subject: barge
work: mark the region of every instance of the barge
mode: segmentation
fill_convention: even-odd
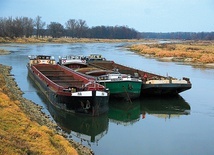
[[[122,98],[126,100],[131,101],[131,99],[134,99],[139,97],[141,92],[142,80],[138,78],[131,77],[130,75],[126,74],[122,74],[116,70],[111,70],[101,69],[98,67],[91,67],[86,63],[86,59],[88,63],[89,62],[103,61],[107,60],[100,55],[95,54],[91,54],[89,57],[75,56],[67,56],[59,57],[59,64],[67,67],[74,70],[78,73],[80,73],[88,78],[93,78],[97,81],[96,82],[104,86],[109,89],[111,98]]]
[[[105,70],[117,70],[121,73],[125,74],[129,74],[133,77],[142,79],[141,95],[161,95],[159,96],[168,95],[176,95],[180,93],[189,89],[191,89],[192,85],[189,78],[183,77],[183,79],[179,79],[167,76],[167,77],[151,73],[126,66],[116,63],[113,61],[109,61],[105,60],[107,61],[89,61],[87,62],[89,66],[94,67],[96,67]]]
[[[64,66],[59,65],[55,63],[55,59],[50,56],[44,55],[39,55],[37,56],[29,56],[30,60],[27,66],[28,70],[28,74],[36,84],[41,90],[50,102],[50,103],[59,108],[69,112],[76,113],[85,114],[94,116],[102,114],[108,112],[109,91],[103,86],[95,82],[95,80],[89,79],[79,74]]]
[[[65,56],[59,56],[59,60],[58,64],[74,69],[79,68],[87,67],[86,58],[83,57],[78,55],[77,56],[73,55],[69,55]]]
[[[110,73],[102,75],[97,77],[96,81],[104,86],[109,89],[110,93],[110,97],[118,98],[122,98],[126,100],[131,102],[131,99],[135,99],[140,97],[141,91],[142,82],[140,79],[131,77],[131,76],[126,74],[122,74],[118,72],[112,72],[114,73]]]

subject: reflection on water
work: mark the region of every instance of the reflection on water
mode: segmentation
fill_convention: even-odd
[[[58,125],[59,126],[60,126],[63,131],[66,132],[69,138],[73,138],[71,137],[74,136],[79,139],[80,139],[81,142],[85,141],[90,145],[91,142],[95,142],[97,143],[103,136],[107,134],[108,128],[108,118],[107,114],[101,115],[98,117],[94,117],[82,115],[74,114],[62,111],[63,110],[58,109],[51,104],[48,104],[48,109],[53,118]]]
[[[190,105],[180,96],[173,96],[175,97],[171,97],[163,98],[165,97],[155,98],[143,98],[141,102],[141,106],[142,118],[145,118],[147,114],[156,116],[160,118],[167,118],[178,117],[181,115],[189,115],[190,113]]]
[[[109,125],[109,121],[116,124],[126,126],[132,125],[136,122],[138,122],[141,118],[144,119],[146,118],[146,115],[153,115],[159,118],[167,118],[169,119],[174,117],[174,116],[178,117],[182,115],[190,115],[190,106],[182,97],[178,96],[177,97],[167,98],[144,98],[132,101],[132,103],[123,100],[119,100],[115,99],[114,100],[110,100],[109,105],[109,110],[108,114],[102,115],[96,117],[92,117],[81,115],[68,113],[61,110],[53,106],[53,105],[46,101],[47,105],[47,109],[48,109],[51,115],[60,128],[67,134],[69,138],[77,138],[81,143],[85,142],[87,146],[91,146],[91,143],[96,143],[98,146],[98,141],[107,134]]]
[[[125,126],[130,125],[138,121],[139,121],[140,115],[141,114],[140,110],[140,106],[139,102],[133,102],[131,103],[125,100],[113,99],[109,101],[109,109],[108,116],[111,122],[113,122],[117,124],[120,124]]]
[[[140,116],[142,113],[142,119],[146,119],[146,115],[152,115],[156,116],[160,118],[167,118],[178,117],[181,115],[189,115],[190,113],[190,105],[180,96],[176,96],[172,97],[163,98],[165,97],[159,97],[153,98],[145,97],[132,101],[132,103],[122,100],[111,100],[109,104],[109,111],[108,116],[111,122],[113,122],[117,124],[121,124],[125,126],[128,125],[132,124],[135,122],[140,120]]]

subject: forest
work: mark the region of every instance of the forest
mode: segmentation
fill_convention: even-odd
[[[47,24],[43,21],[41,16],[38,16],[34,19],[27,17],[0,17],[0,37],[8,37],[10,38],[25,37],[27,38],[36,36],[37,37],[47,37],[58,38],[62,37],[81,38],[89,38],[112,39],[172,39],[195,40],[214,40],[214,32],[172,32],[164,33],[144,32],[140,32],[134,29],[127,26],[97,26],[89,27],[85,20],[79,19],[78,20],[74,19],[70,19],[63,25],[57,22],[51,22]]]

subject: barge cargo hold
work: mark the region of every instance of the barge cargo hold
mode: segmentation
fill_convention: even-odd
[[[127,74],[122,74],[117,71],[112,71],[104,70],[97,68],[91,67],[87,65],[85,59],[84,61],[84,57],[78,56],[65,56],[63,57],[59,57],[59,62],[58,64],[62,65],[74,70],[78,73],[82,73],[83,76],[87,76],[89,78],[93,78],[97,81],[96,82],[104,86],[109,89],[111,98],[122,98],[126,100],[129,100],[134,99],[139,97],[141,92],[142,81],[138,78],[134,78]],[[105,58],[104,58],[100,55],[93,54],[88,57],[89,58],[85,57],[87,61],[105,61]]]
[[[189,89],[191,89],[192,85],[189,79],[189,78],[182,77],[184,78],[182,79],[178,79],[170,77],[167,77],[151,73],[126,66],[116,63],[113,61],[88,61],[88,65],[92,67],[96,67],[105,70],[113,70],[117,69],[120,73],[126,74],[130,74],[132,77],[141,78],[142,80],[141,95],[176,95],[180,93]]]
[[[52,104],[57,107],[64,110],[74,113],[78,113],[90,115],[94,116],[102,114],[108,112],[108,108],[109,94],[108,90],[103,86],[97,83],[91,79],[90,80],[85,77],[78,74],[66,67],[55,64],[55,60],[48,56],[41,55],[37,56],[33,56],[29,57],[30,61],[27,66],[28,70],[28,74],[33,80]]]

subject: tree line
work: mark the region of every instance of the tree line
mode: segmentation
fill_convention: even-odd
[[[192,32],[177,32],[163,33],[143,32],[141,33],[132,28],[130,28],[127,26],[102,26],[88,27],[86,21],[81,19],[78,20],[74,19],[69,19],[64,25],[64,27],[61,23],[55,22],[50,22],[50,24],[47,24],[43,21],[41,16],[38,16],[34,19],[26,17],[18,17],[14,18],[10,17],[6,18],[0,18],[0,37],[8,37],[12,38],[19,37],[33,37],[31,36],[41,37],[50,36],[54,38],[64,37],[81,38],[90,38],[113,39],[142,39],[140,38],[147,39],[174,39],[197,40],[214,40],[214,32],[200,32],[196,33]]]
[[[66,22],[64,27],[61,23],[55,22],[51,22],[46,27],[46,22],[42,21],[40,16],[38,16],[34,19],[26,17],[18,17],[14,18],[10,17],[6,18],[0,18],[0,37],[8,37],[12,38],[19,37],[33,37],[31,36],[41,37],[50,36],[54,38],[64,37],[81,38],[97,38],[118,39],[134,39],[138,37],[139,32],[133,29],[126,26],[98,26],[90,28],[87,25],[86,21],[80,19],[78,20],[74,19],[70,19]]]
[[[163,33],[158,33],[148,32],[144,32],[140,34],[140,37],[146,39],[172,39],[189,40],[214,40],[214,32],[196,32],[198,33],[194,32],[179,32]]]

